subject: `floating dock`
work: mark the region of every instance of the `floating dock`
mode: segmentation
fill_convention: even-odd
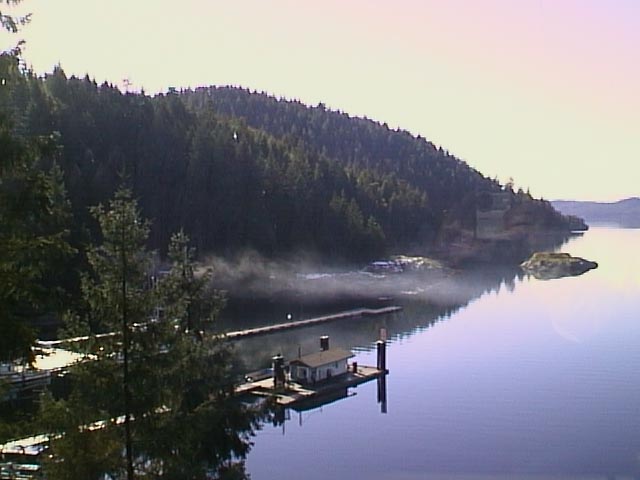
[[[389,371],[369,366],[358,365],[355,373],[351,368],[347,373],[334,377],[330,380],[311,384],[302,384],[295,382],[286,382],[283,387],[275,388],[273,377],[254,382],[247,382],[236,387],[235,393],[239,395],[248,394],[272,398],[276,404],[283,406],[290,406],[328,394],[332,392],[361,384],[386,375]]]
[[[321,350],[292,360],[285,366],[283,357],[279,354],[273,357],[272,369],[273,373],[269,378],[264,378],[254,381],[248,381],[237,386],[235,390],[235,395],[244,395],[248,394],[269,398],[277,405],[288,407],[319,399],[337,391],[346,390],[351,387],[376,379],[384,380],[389,372],[386,367],[386,340],[380,340],[376,341],[377,359],[376,367],[360,365],[356,362],[347,363],[347,358],[354,356],[351,352],[340,349],[329,349],[329,336],[321,336],[320,340]]]
[[[305,327],[323,323],[369,316],[390,314],[401,311],[403,307],[397,306],[390,306],[376,309],[363,308],[351,310],[329,315],[291,322],[230,332],[226,333],[225,337],[229,339],[235,339],[258,335],[273,333],[284,330]]]

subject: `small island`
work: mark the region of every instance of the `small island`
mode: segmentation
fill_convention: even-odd
[[[520,265],[523,271],[532,275],[536,278],[546,280],[560,278],[568,276],[578,276],[590,270],[598,267],[597,263],[578,257],[574,257],[567,253],[545,252],[536,252],[526,261]]]

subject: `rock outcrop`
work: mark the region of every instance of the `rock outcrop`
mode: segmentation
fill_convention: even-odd
[[[597,263],[578,257],[574,257],[567,253],[541,252],[537,252],[532,255],[530,259],[524,262],[520,266],[523,271],[530,274],[539,279],[554,279],[569,276],[577,276],[597,267]]]

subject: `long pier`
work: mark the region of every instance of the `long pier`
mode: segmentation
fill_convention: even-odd
[[[263,334],[267,334],[289,329],[300,328],[317,324],[352,318],[358,318],[366,316],[381,315],[393,313],[403,310],[401,306],[390,306],[375,309],[367,308],[362,308],[350,310],[328,315],[302,320],[229,332],[225,333],[224,336],[229,339],[233,339],[246,337]],[[86,341],[93,337],[87,336],[48,341],[40,340],[36,342],[37,347],[50,348],[59,347],[66,344]],[[96,335],[92,338],[107,338],[115,336],[120,332],[110,332]]]
[[[224,335],[229,339],[235,339],[264,334],[274,333],[279,331],[305,327],[323,323],[366,316],[383,315],[397,312],[403,309],[399,306],[390,306],[376,309],[364,308],[350,310],[334,314],[297,321],[265,326],[242,330],[229,332]]]

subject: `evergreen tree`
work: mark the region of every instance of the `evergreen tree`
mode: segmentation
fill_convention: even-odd
[[[23,80],[18,71],[18,60],[15,56],[1,55],[0,60],[0,285],[0,360],[10,360],[20,357],[31,357],[30,349],[36,335],[31,325],[34,319],[55,310],[58,305],[60,290],[50,282],[57,268],[61,267],[72,251],[67,241],[68,233],[69,210],[60,170],[48,161],[55,155],[55,144],[51,138],[23,138],[16,134],[10,113],[11,91]]]
[[[194,254],[184,233],[176,234],[169,249],[171,269],[159,278],[151,277],[151,256],[145,247],[150,226],[142,219],[129,191],[120,189],[107,207],[92,209],[102,235],[101,246],[89,248],[88,256],[92,271],[83,279],[83,292],[87,307],[87,317],[74,317],[74,323],[91,336],[86,349],[91,353],[87,361],[72,368],[74,388],[68,399],[55,401],[49,398],[42,407],[45,426],[58,435],[51,444],[52,460],[47,466],[47,475],[53,478],[99,478],[105,474],[118,478],[211,478],[230,466],[234,458],[244,456],[248,450],[248,439],[258,419],[234,400],[230,372],[230,352],[222,341],[205,335],[206,324],[214,319],[221,302],[208,289],[207,275],[198,276],[193,261]],[[105,331],[115,333],[106,337],[95,334]]]

